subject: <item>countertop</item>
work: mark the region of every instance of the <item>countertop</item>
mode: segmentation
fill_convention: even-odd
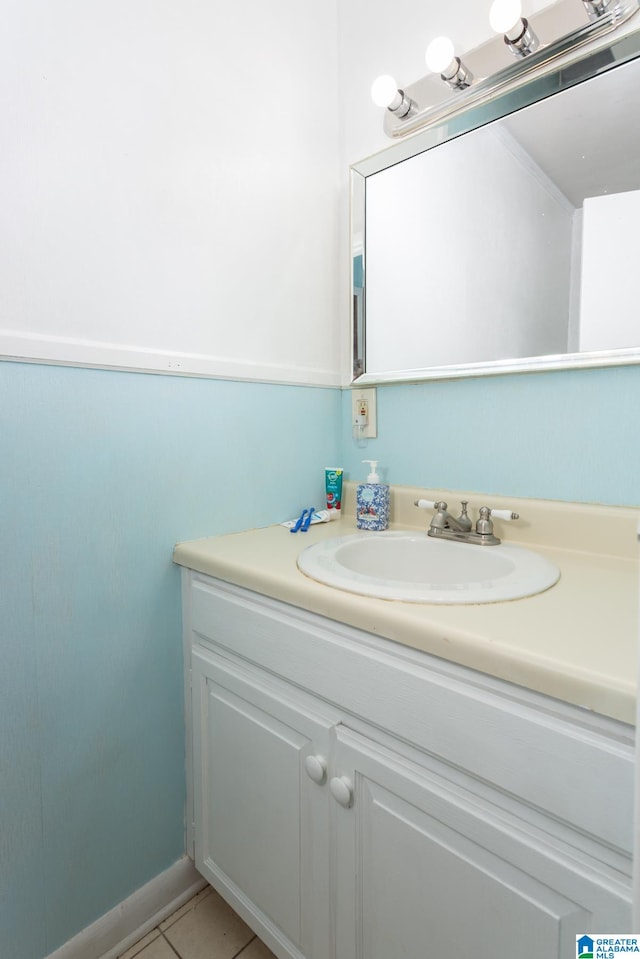
[[[296,557],[303,548],[324,539],[356,532],[351,484],[346,484],[345,511],[338,521],[312,526],[306,534],[293,534],[281,525],[180,543],[174,548],[174,562],[368,632],[630,724],[635,724],[636,709],[638,614],[638,568],[637,545],[638,510],[529,500],[506,500],[469,493],[446,493],[399,487],[392,492],[392,527],[426,529],[428,518],[412,508],[413,498],[467,498],[474,504],[516,509],[525,520],[495,527],[505,542],[528,544],[561,568],[560,582],[539,595],[507,602],[462,606],[444,606],[396,602],[359,596],[316,583],[297,570]]]

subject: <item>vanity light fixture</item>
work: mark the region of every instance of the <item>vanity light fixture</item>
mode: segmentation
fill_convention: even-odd
[[[405,118],[417,109],[417,104],[411,98],[406,96],[403,90],[399,89],[394,78],[389,75],[381,75],[372,83],[371,94],[373,101],[377,106],[386,108],[399,119]]]
[[[617,0],[582,0],[590,20],[596,21],[601,17],[608,13],[614,12],[616,6]]]
[[[522,84],[522,76],[547,73],[561,57],[566,64],[573,62],[586,44],[616,30],[637,13],[640,17],[640,0],[552,0],[528,19],[522,16],[522,0],[485,0],[490,8],[489,20],[494,33],[488,41],[464,53],[464,62],[455,53],[453,41],[443,35],[429,42],[425,57],[429,73],[400,89],[391,77],[378,78],[371,89],[374,101],[384,108],[384,131],[392,138],[402,138],[457,114],[472,105],[483,103]]]
[[[505,44],[511,53],[517,57],[524,57],[534,52],[539,48],[541,42],[530,27],[527,19],[522,17],[522,6],[520,0],[494,0],[490,10],[489,17],[490,25],[495,32],[503,35]]]
[[[473,81],[473,75],[455,54],[453,42],[447,37],[439,36],[430,42],[426,51],[425,58],[427,66],[432,73],[440,74],[442,80],[453,89],[461,90],[470,86]]]

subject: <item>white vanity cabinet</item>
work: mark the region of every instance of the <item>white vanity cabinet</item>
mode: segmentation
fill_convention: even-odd
[[[192,670],[194,754],[195,848],[197,869],[250,921],[257,910],[262,935],[284,955],[329,956],[328,890],[329,878],[329,807],[325,785],[330,729],[334,719],[268,677],[239,664],[230,664],[204,648],[195,647],[192,653]]]
[[[629,927],[629,907],[624,887],[565,844],[551,839],[540,826],[529,823],[526,807],[507,813],[487,792],[483,795],[470,783],[462,786],[418,763],[410,761],[347,729],[338,729],[336,759],[340,770],[348,769],[355,783],[353,809],[335,812],[335,853],[336,955],[342,959],[387,959],[395,954],[420,959],[424,956],[455,958],[470,955],[480,959],[509,959],[514,955],[531,959],[542,956],[560,959],[575,955],[575,935],[583,930]]]
[[[387,959],[391,956],[496,959],[573,956],[576,933],[630,930],[633,769],[633,736],[628,726],[431,657],[186,569],[184,573],[185,640],[191,668],[195,858],[200,871],[282,959]]]

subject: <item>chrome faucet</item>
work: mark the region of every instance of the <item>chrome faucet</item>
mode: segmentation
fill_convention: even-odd
[[[457,518],[448,512],[448,504],[443,501],[434,502],[421,499],[414,502],[415,507],[426,509],[435,509],[428,531],[429,536],[443,539],[480,545],[497,545],[501,542],[499,538],[495,536],[492,515],[502,520],[514,520],[519,518],[519,514],[506,510],[495,510],[486,506],[480,507],[478,518],[475,525],[475,530],[467,513],[468,501],[461,501],[461,513]]]

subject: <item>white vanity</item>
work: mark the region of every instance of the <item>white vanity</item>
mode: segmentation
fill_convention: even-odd
[[[630,930],[637,569],[635,556],[637,511],[521,501],[513,505],[526,520],[510,526],[504,537],[538,548],[562,569],[559,583],[543,594],[512,602],[462,607],[436,607],[355,596],[309,580],[296,567],[296,555],[306,544],[353,530],[348,488],[341,522],[313,528],[304,536],[276,527],[178,545],[174,558],[182,566],[189,732],[190,837],[197,867],[278,956],[317,959],[390,959],[395,956],[494,959],[512,957],[562,959],[575,954],[575,934]],[[394,490],[393,515],[397,525],[424,524],[409,507],[416,490]]]

